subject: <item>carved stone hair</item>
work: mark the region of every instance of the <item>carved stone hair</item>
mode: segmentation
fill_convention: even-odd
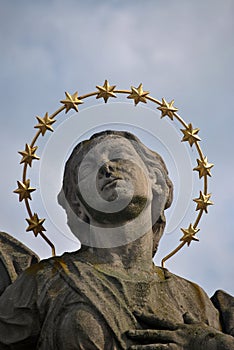
[[[73,150],[65,166],[62,191],[58,195],[59,204],[63,206],[63,208],[67,210],[67,206],[83,221],[89,224],[89,219],[85,213],[81,209],[81,202],[79,197],[78,184],[78,173],[80,165],[84,157],[90,149],[107,137],[123,137],[129,141],[143,161],[149,173],[149,177],[156,180],[152,185],[153,198],[152,205],[152,227],[154,235],[153,254],[154,255],[157,249],[158,243],[163,233],[166,221],[165,222],[164,210],[171,206],[173,195],[173,186],[171,181],[168,176],[168,172],[165,163],[159,154],[151,150],[147,147],[134,135],[126,131],[107,130],[95,134],[88,140],[80,142]],[[160,216],[156,218],[154,213],[159,211],[157,207],[160,205]]]

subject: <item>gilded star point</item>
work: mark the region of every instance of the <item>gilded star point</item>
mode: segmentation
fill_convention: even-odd
[[[197,161],[198,165],[192,170],[200,172],[199,173],[199,178],[201,178],[208,175],[209,176],[211,177],[211,173],[210,171],[214,164],[210,163],[208,163],[208,160],[206,156],[203,160],[197,159]]]
[[[172,121],[174,116],[174,115],[178,110],[174,105],[174,100],[170,101],[172,102],[167,102],[163,97],[162,99],[162,103],[160,107],[157,107],[157,109],[161,111],[161,118],[168,116]]]
[[[24,163],[29,165],[31,167],[33,159],[34,160],[38,160],[40,159],[35,153],[38,147],[37,146],[31,147],[30,145],[26,144],[25,149],[25,151],[19,151],[18,153],[22,155],[22,158],[20,164]]]
[[[146,98],[149,93],[149,91],[145,91],[144,92],[142,82],[137,88],[132,86],[131,85],[131,90],[132,90],[130,95],[126,97],[129,99],[134,99],[134,102],[136,106],[139,102],[147,103],[147,99]]]
[[[70,109],[73,109],[78,112],[78,105],[83,103],[83,101],[78,98],[78,92],[76,92],[72,95],[65,91],[66,99],[64,100],[59,101],[63,104],[64,104],[66,110],[66,114]]]
[[[198,241],[200,240],[196,238],[195,235],[200,229],[198,229],[194,228],[192,224],[190,224],[188,228],[189,229],[185,229],[181,228],[181,232],[182,231],[184,235],[183,236],[180,240],[181,241],[187,243],[188,247],[190,245],[191,241]]]
[[[104,100],[106,104],[108,100],[110,97],[116,98],[117,97],[114,93],[114,90],[116,86],[117,85],[110,86],[108,80],[105,80],[104,85],[102,86],[96,86],[96,87],[99,91],[96,97],[97,99],[101,98],[105,99]]]
[[[37,116],[36,117],[38,121],[38,124],[33,128],[38,128],[43,136],[44,136],[47,130],[54,132],[53,131],[52,125],[56,120],[54,118],[50,118],[48,114],[48,112],[47,111],[44,117],[44,118]]]
[[[183,142],[188,141],[191,147],[192,147],[193,144],[198,141],[201,141],[200,137],[197,135],[200,129],[198,128],[193,129],[191,122],[186,129],[181,129],[184,135],[182,141]]]
[[[37,214],[35,212],[34,214],[30,219],[26,219],[29,225],[26,230],[26,232],[33,231],[34,235],[36,236],[40,233],[47,230],[43,227],[44,220],[46,219],[39,219]]]
[[[31,193],[37,189],[30,187],[30,181],[29,179],[24,182],[18,181],[17,180],[18,187],[15,191],[14,189],[14,193],[19,194],[19,200],[20,202],[24,200],[25,199],[32,199],[31,197]]]
[[[210,202],[211,193],[209,194],[205,194],[201,191],[200,190],[200,194],[199,198],[196,198],[192,200],[197,203],[196,211],[199,210],[204,210],[206,214],[207,212],[208,214],[208,209],[206,208],[210,205],[211,205],[215,204],[211,201]]]

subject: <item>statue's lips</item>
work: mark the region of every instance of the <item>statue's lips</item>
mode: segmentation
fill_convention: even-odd
[[[113,178],[105,181],[101,189],[101,191],[116,184],[119,180],[123,180],[124,179],[119,177],[117,178]]]

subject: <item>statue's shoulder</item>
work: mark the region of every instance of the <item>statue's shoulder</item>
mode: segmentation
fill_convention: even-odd
[[[201,302],[202,300],[205,304],[207,301],[210,303],[210,299],[206,292],[203,289],[203,288],[196,283],[187,279],[177,275],[164,268],[159,268],[163,274],[164,276],[165,281],[169,281],[170,287],[176,293],[182,294],[186,296],[188,298],[194,299],[194,297],[197,297]]]
[[[219,312],[215,307],[207,294],[202,287],[195,283],[184,278],[174,274],[165,269],[162,269],[165,277],[165,282],[167,282],[167,287],[170,294],[175,296],[178,303],[183,306],[185,310],[189,310],[189,312],[193,315],[195,319],[203,320],[208,320],[210,325],[217,329],[220,329]]]
[[[202,288],[197,284],[196,283],[185,278],[171,272],[165,268],[160,267],[156,267],[161,271],[161,274],[163,274],[165,280],[169,280],[173,283],[180,284],[185,286],[189,286],[189,287],[197,289],[197,288],[202,290]]]
[[[59,256],[55,256],[44,259],[35,264],[31,265],[25,272],[25,274],[34,276],[38,279],[54,278],[55,277],[61,275],[68,275],[73,272],[72,271],[72,266],[74,262],[74,261],[79,262],[79,251],[77,252],[70,252],[72,253],[67,252]]]

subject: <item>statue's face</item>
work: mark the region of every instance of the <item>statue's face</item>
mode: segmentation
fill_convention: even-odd
[[[113,220],[114,213],[122,212],[133,217],[137,216],[145,206],[147,202],[151,202],[152,198],[152,192],[147,169],[144,163],[130,142],[122,137],[116,136],[102,139],[100,143],[97,142],[84,158],[80,166],[78,177],[79,190],[83,198],[85,203],[88,203],[88,207],[92,208],[91,215],[94,213],[93,209],[103,213],[112,213],[111,220]]]

